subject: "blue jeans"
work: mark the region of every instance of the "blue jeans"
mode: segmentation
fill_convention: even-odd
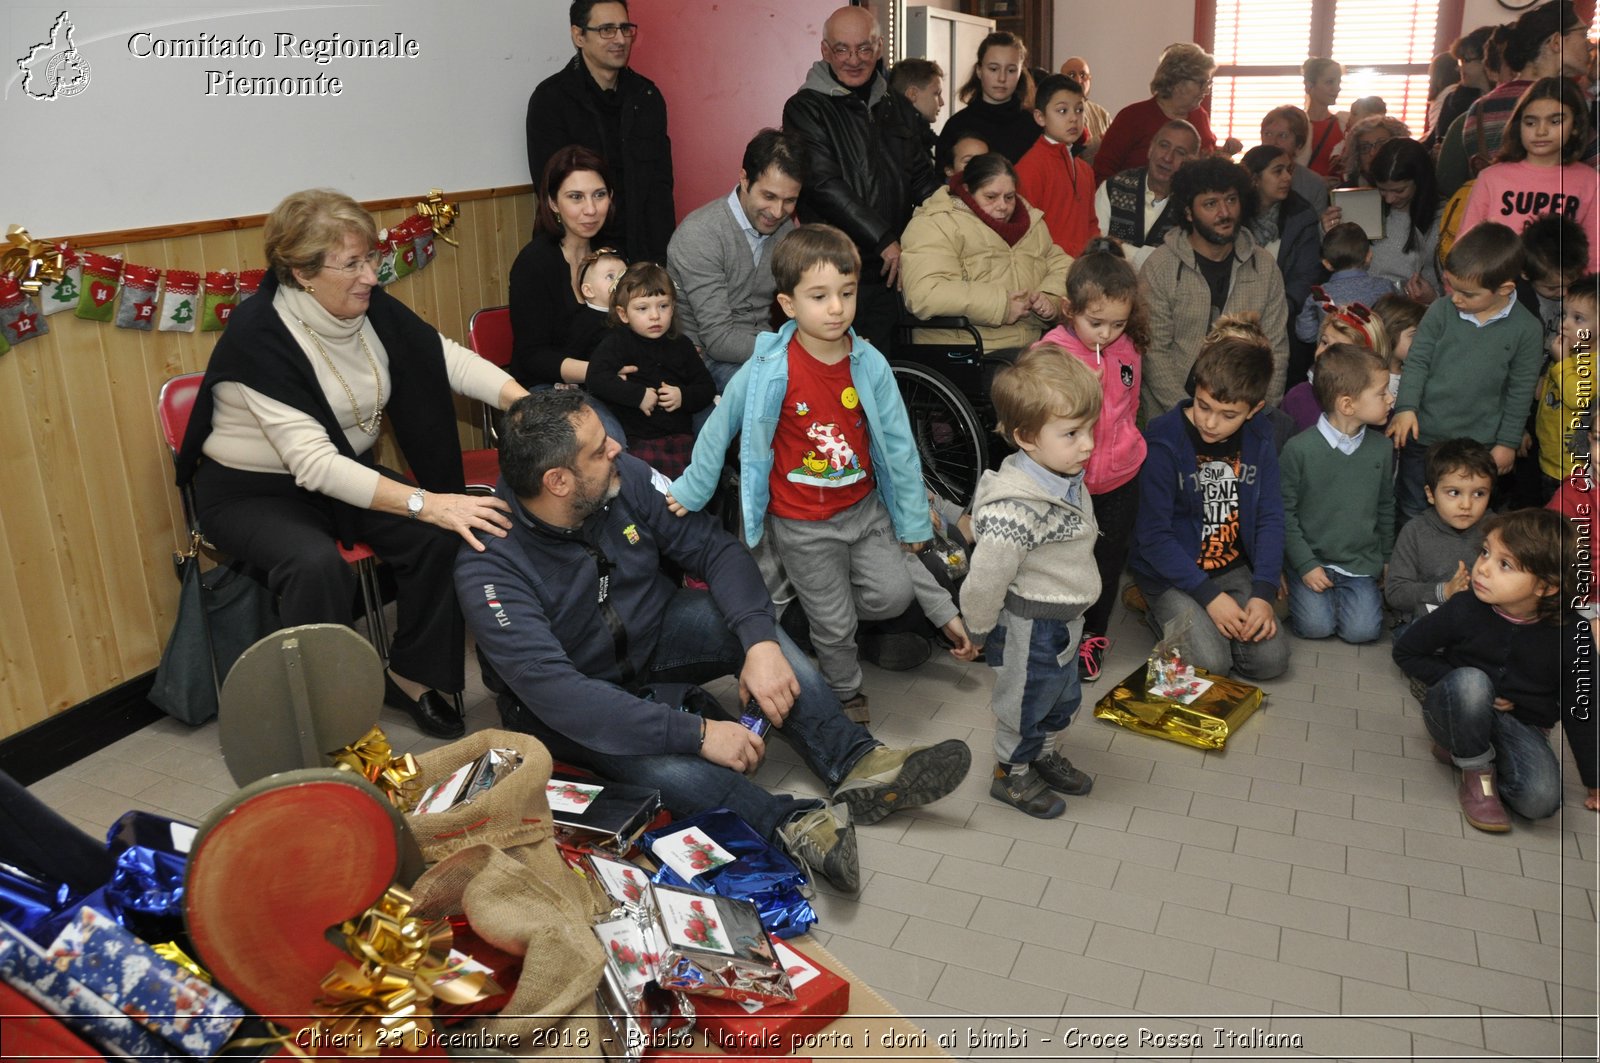
[[[1309,639],[1320,639],[1335,635],[1345,643],[1358,644],[1376,641],[1381,636],[1383,616],[1381,595],[1376,578],[1368,576],[1347,576],[1324,566],[1324,571],[1334,585],[1325,592],[1312,591],[1300,578],[1290,578],[1289,586],[1290,626],[1298,637]]]
[[[1081,702],[1081,690],[1078,675],[1078,644],[1083,631],[1083,620],[1025,619],[1006,609],[984,645],[986,663],[995,671],[996,680],[991,703],[996,719],[994,745],[997,759],[1008,766],[1029,763],[1040,756],[1048,739],[1068,727]]]
[[[770,793],[740,773],[692,754],[612,755],[588,749],[558,735],[539,734],[555,758],[589,768],[605,778],[660,789],[663,803],[680,816],[720,807],[733,810],[764,838],[773,838],[778,827],[798,813],[820,806],[820,801]],[[879,744],[866,729],[843,716],[842,706],[816,668],[780,628],[776,637],[802,689],[782,727],[771,728],[766,737],[781,736],[793,745],[831,792],[861,757]],[[641,686],[659,683],[703,683],[741,670],[745,651],[707,591],[679,589],[667,607],[648,674],[640,677]]]
[[[1427,447],[1414,438],[1398,451],[1394,492],[1395,498],[1395,529],[1396,535],[1407,521],[1416,517],[1429,507],[1425,491],[1425,472]]]
[[[1287,670],[1290,648],[1281,626],[1271,638],[1253,642],[1229,639],[1218,630],[1210,615],[1197,599],[1177,588],[1170,588],[1150,600],[1146,621],[1160,639],[1181,628],[1187,629],[1180,642],[1190,663],[1219,676],[1232,675],[1253,681],[1274,679]],[[1248,603],[1253,585],[1252,570],[1242,564],[1210,580],[1221,592],[1230,596],[1242,607]]]
[[[1509,808],[1528,819],[1540,819],[1552,815],[1561,807],[1563,790],[1560,764],[1543,729],[1528,724],[1493,706],[1495,691],[1489,676],[1480,669],[1464,667],[1454,669],[1429,688],[1422,702],[1424,723],[1433,740],[1449,752],[1455,764],[1463,770],[1494,770],[1501,799]]]

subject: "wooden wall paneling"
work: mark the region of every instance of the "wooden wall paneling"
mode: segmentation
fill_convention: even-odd
[[[131,532],[134,522],[122,439],[134,439],[141,423],[135,418],[120,432],[115,394],[128,383],[128,370],[141,356],[138,331],[73,319],[59,330],[63,391],[70,430],[78,449],[78,482],[60,482],[62,506],[81,497],[86,524],[75,537],[82,541],[80,580],[93,584],[96,594],[89,599],[79,590],[74,596],[93,610],[85,613],[90,628],[84,635],[104,650],[95,656],[99,668],[85,675],[94,693],[125,680],[123,656],[149,657],[152,649],[147,590],[138,560],[143,542]],[[127,261],[144,263],[131,255]]]
[[[64,313],[62,327],[53,333],[57,346],[53,357],[41,360],[39,422],[52,435],[40,438],[53,533],[59,546],[56,554],[87,687],[76,693],[75,702],[116,683],[117,661],[107,577],[102,564],[101,539],[121,533],[103,508],[113,505],[106,487],[107,445],[114,445],[107,431],[110,419],[104,370],[104,334],[113,330],[111,325],[86,322]]]
[[[172,539],[176,550],[183,537],[171,533],[183,523],[175,488],[170,487],[172,464],[162,440],[155,407],[161,385],[169,375],[157,353],[177,334],[153,331],[115,330],[131,339],[126,357],[114,359],[108,366],[125,479],[124,486],[130,512],[132,553],[121,562],[142,575],[141,604],[147,614],[141,638],[132,645],[122,642],[124,680],[154,666],[171,625],[178,585],[164,544]],[[165,269],[166,241],[156,240],[128,245],[128,260]]]
[[[37,497],[36,511],[42,511],[42,495],[35,484],[24,484],[22,448],[14,446],[5,429],[8,424],[22,425],[20,389],[16,388],[16,362],[9,355],[0,357],[0,455],[8,455],[0,466],[0,490],[4,491],[8,503],[0,508],[0,733],[12,733],[44,717],[44,683],[36,662],[39,656],[32,628],[37,623],[42,634],[48,631],[49,609],[33,609],[23,590],[21,567],[9,544],[20,520],[17,497],[33,492]]]
[[[83,606],[94,587],[80,585],[77,561],[89,517],[74,486],[79,479],[77,450],[60,391],[61,336],[70,320],[81,325],[69,312],[56,315],[49,334],[14,348],[6,358],[15,359],[20,370],[20,409],[15,417],[6,417],[5,433],[21,432],[23,439],[0,444],[0,451],[27,456],[30,468],[17,470],[16,478],[25,482],[7,488],[8,524],[24,606],[38,629],[33,660],[46,690],[46,702],[37,708],[41,715],[74,703],[92,693],[85,674],[93,671],[94,647],[83,643]],[[77,505],[62,501],[77,496]]]

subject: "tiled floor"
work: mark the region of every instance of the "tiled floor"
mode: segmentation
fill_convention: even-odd
[[[1208,753],[1122,731],[1083,712],[1065,737],[1068,756],[1098,779],[1092,796],[1070,800],[1063,819],[1037,822],[987,796],[991,741],[987,668],[941,657],[908,674],[867,669],[875,733],[890,744],[961,737],[974,749],[975,772],[945,801],[859,830],[864,887],[854,899],[820,888],[818,936],[833,953],[904,1012],[950,1040],[953,1056],[975,1059],[1596,1059],[1598,816],[1587,811],[1569,754],[1567,809],[1550,820],[1491,837],[1466,827],[1455,807],[1453,775],[1430,758],[1417,707],[1383,645],[1296,642],[1291,668],[1225,751]],[[132,806],[197,820],[233,789],[212,724],[196,729],[165,720],[33,786],[33,792],[96,835]],[[1120,609],[1105,680],[1086,689],[1091,699],[1140,662],[1152,639]],[[776,741],[759,778],[771,787],[813,793],[819,788],[789,748]],[[431,748],[401,715],[386,710],[382,722],[399,748]],[[474,727],[498,724],[492,702],[474,685],[469,716]]]

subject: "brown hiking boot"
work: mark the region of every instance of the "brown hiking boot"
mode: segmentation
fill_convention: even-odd
[[[1488,832],[1505,832],[1511,829],[1510,817],[1498,795],[1493,768],[1478,770],[1463,770],[1458,797],[1463,812],[1469,824],[1477,829]]]

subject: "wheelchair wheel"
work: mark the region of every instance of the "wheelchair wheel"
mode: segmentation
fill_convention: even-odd
[[[980,475],[987,465],[988,446],[984,428],[970,402],[944,375],[923,366],[899,361],[890,364],[905,405],[927,485],[943,497],[964,507],[970,504]]]

